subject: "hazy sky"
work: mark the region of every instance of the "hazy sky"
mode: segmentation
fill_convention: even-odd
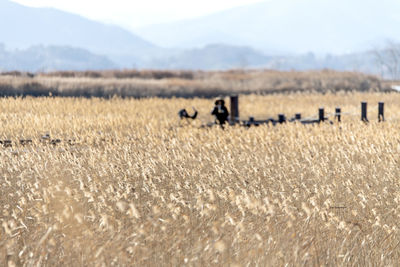
[[[229,8],[264,1],[262,0],[170,0],[80,0],[12,0],[21,4],[37,7],[52,7],[63,10],[82,15],[89,18],[121,25],[127,27],[132,28],[139,27],[144,25],[161,23],[204,15]],[[272,0],[263,0],[267,2]]]

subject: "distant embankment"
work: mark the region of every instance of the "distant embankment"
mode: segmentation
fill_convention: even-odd
[[[294,72],[282,72],[267,70],[241,70],[205,72],[175,71],[161,71],[151,70],[147,71],[126,70],[122,71],[101,71],[41,73],[35,74],[15,72],[0,73],[0,96],[45,96],[49,95],[71,97],[110,97],[114,96],[139,98],[144,97],[214,97],[232,94],[248,94],[252,93],[261,94],[305,92],[317,92],[321,93],[347,91],[389,91],[390,87],[383,85],[380,79],[374,76],[351,72],[338,72],[326,70],[322,71]]]

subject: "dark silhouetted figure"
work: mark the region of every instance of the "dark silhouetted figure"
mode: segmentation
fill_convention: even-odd
[[[192,120],[196,119],[196,118],[198,114],[197,110],[193,107],[192,110],[193,108],[194,113],[191,117],[186,110],[187,109],[183,109],[178,112],[179,117],[182,119],[194,119]]]
[[[220,99],[215,102],[215,106],[211,114],[214,115],[216,120],[215,120],[217,124],[221,125],[223,128],[223,126],[228,120],[229,114],[228,110],[225,105],[225,101],[221,99]]]

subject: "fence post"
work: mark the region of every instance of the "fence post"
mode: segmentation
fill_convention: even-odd
[[[335,111],[335,117],[339,123],[340,121],[341,123],[341,108],[336,108]]]
[[[278,114],[278,122],[281,124],[285,122],[286,122],[286,118],[284,114]]]
[[[379,122],[383,122],[384,120],[384,102],[379,102],[378,107],[378,118]]]
[[[361,120],[364,122],[368,122],[367,115],[367,102],[361,102]]]
[[[301,120],[301,115],[302,114],[299,113],[295,114],[295,120]]]
[[[239,121],[239,103],[238,98],[240,98],[236,95],[230,97],[230,105],[231,103],[230,112],[231,110],[230,119],[230,123],[233,124],[234,124]]]
[[[325,119],[324,112],[324,108],[320,108],[319,111],[319,122],[323,122]]]

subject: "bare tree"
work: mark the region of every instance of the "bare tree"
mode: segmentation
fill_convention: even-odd
[[[389,78],[397,81],[400,77],[400,44],[392,41],[388,41],[383,49],[375,49],[373,52],[376,61],[380,70],[382,78]]]

